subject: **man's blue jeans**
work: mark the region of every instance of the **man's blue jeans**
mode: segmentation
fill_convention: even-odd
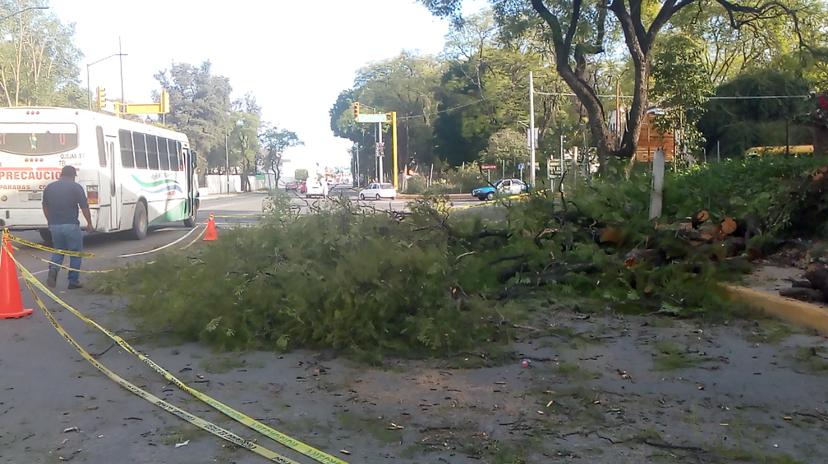
[[[82,251],[83,247],[83,235],[79,224],[61,224],[59,225],[50,225],[49,228],[52,239],[53,247],[57,249],[71,251]],[[73,269],[80,269],[82,261],[80,257],[70,256],[69,263],[69,267]],[[69,283],[79,283],[79,271],[69,271],[68,276]],[[62,265],[64,260],[64,254],[56,253],[52,255],[52,262]],[[58,267],[50,264],[50,271],[59,269]]]

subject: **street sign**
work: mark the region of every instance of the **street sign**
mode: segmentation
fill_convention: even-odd
[[[385,113],[377,114],[370,114],[360,113],[357,118],[357,122],[364,123],[387,123],[387,116]]]
[[[555,177],[560,177],[563,171],[563,167],[560,161],[550,157],[547,160],[547,167],[548,177],[552,178]]]
[[[493,170],[497,169],[497,165],[495,164],[482,164],[481,167],[481,169],[486,170]]]

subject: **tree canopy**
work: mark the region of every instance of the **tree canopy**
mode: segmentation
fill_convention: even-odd
[[[650,105],[649,85],[652,78],[652,58],[662,32],[684,28],[712,36],[714,48],[721,45],[730,51],[723,58],[713,52],[715,59],[705,61],[715,80],[725,77],[730,71],[749,64],[754,51],[767,50],[770,43],[779,45],[771,49],[786,51],[792,42],[801,47],[814,47],[814,41],[825,41],[824,30],[818,18],[824,18],[825,5],[817,0],[774,0],[746,3],[723,0],[669,0],[657,3],[638,0],[602,2],[530,0],[491,0],[499,24],[512,36],[526,35],[541,36],[552,51],[550,61],[576,97],[588,118],[589,128],[603,165],[609,155],[628,156],[634,152],[643,119]],[[608,56],[617,61],[623,61],[630,74],[631,96],[623,132],[613,131],[608,122],[608,112],[599,90],[601,77],[597,72],[602,58]],[[460,14],[461,0],[420,0],[436,15],[453,18],[455,23],[462,24]],[[735,40],[726,34],[717,35],[723,27],[739,32]],[[750,48],[744,45],[748,34],[752,40]],[[792,35],[794,40],[785,38]]]
[[[83,55],[74,43],[74,24],[64,24],[52,13],[38,9],[26,9],[37,5],[33,2],[5,0],[0,2],[0,15],[14,14],[0,23],[0,73],[0,97],[6,106],[39,105],[85,108],[87,104],[86,94],[79,86],[79,62]]]

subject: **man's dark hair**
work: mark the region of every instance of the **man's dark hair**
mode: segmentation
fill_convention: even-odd
[[[76,168],[70,165],[67,165],[62,168],[60,176],[62,177],[71,178],[75,178],[77,173]]]

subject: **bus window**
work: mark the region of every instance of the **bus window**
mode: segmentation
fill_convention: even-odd
[[[147,165],[146,146],[145,137],[143,133],[133,132],[133,142],[135,158],[135,167],[141,169],[146,169]]]
[[[169,160],[170,170],[175,171],[176,167],[177,159],[175,151],[175,141],[169,139],[167,140]]]
[[[97,140],[97,146],[98,150],[99,162],[100,167],[107,167],[106,154],[106,150],[103,131],[101,126],[97,126],[96,130]]]
[[[166,171],[170,170],[169,156],[168,149],[168,140],[162,137],[158,137],[158,154],[160,169]]]
[[[11,154],[28,156],[35,155],[48,155],[70,151],[78,147],[78,129],[76,125],[71,123],[0,123],[0,151]]]
[[[148,165],[149,169],[154,170],[159,170],[159,165],[158,152],[157,137],[153,135],[146,135],[147,155],[148,161]]]
[[[176,155],[176,169],[177,171],[181,171],[184,169],[183,164],[183,160],[181,148],[181,143],[177,141],[175,141]]]
[[[132,135],[130,131],[123,130],[119,130],[120,150],[121,154],[122,166],[126,168],[132,168],[135,164],[133,152],[132,139]]]

